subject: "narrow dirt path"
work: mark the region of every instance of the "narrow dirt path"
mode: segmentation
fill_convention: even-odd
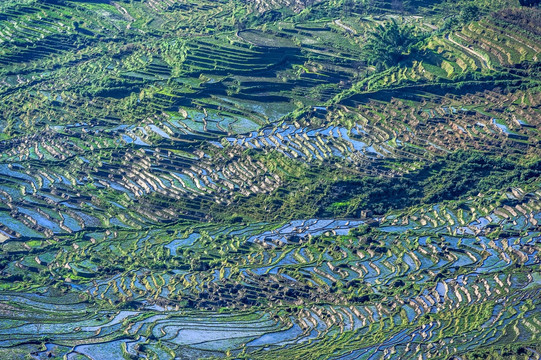
[[[488,68],[492,70],[493,68],[492,67],[482,54],[468,47],[461,44],[450,38],[449,34],[445,35],[446,39],[455,45],[458,46],[463,49],[479,58],[483,66]]]
[[[347,31],[354,34],[356,33],[356,31],[350,27],[342,23],[340,19],[338,19],[334,21],[335,24],[341,27]]]

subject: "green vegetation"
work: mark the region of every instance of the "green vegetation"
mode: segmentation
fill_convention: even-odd
[[[541,277],[541,9],[537,2],[517,0],[217,0],[88,0],[17,0],[0,2],[0,359],[464,359],[540,359]]]
[[[384,25],[379,25],[368,35],[369,37],[363,48],[366,60],[372,65],[376,65],[376,69],[387,68],[397,65],[411,53],[415,44],[420,41],[420,38],[414,34],[414,27],[403,25],[399,25],[396,21],[392,20]]]
[[[531,160],[525,164],[502,157],[487,156],[479,152],[468,152],[460,151],[401,177],[375,177],[367,176],[360,178],[355,173],[339,171],[329,172],[325,168],[297,170],[296,176],[284,175],[286,183],[272,193],[247,199],[237,206],[229,207],[227,213],[243,213],[252,221],[272,221],[278,219],[293,219],[317,217],[359,218],[363,212],[369,211],[381,215],[390,210],[401,209],[417,205],[438,203],[443,201],[467,199],[480,193],[503,191],[510,187],[535,183],[541,175],[541,164],[540,159]]]

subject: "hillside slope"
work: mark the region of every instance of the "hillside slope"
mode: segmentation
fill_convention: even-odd
[[[445,359],[539,359],[541,352],[541,257],[541,8],[512,1],[392,1],[388,0],[242,1],[143,0],[135,1],[18,0],[0,3],[0,358],[11,359]]]

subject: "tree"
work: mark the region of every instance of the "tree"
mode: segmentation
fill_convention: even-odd
[[[368,40],[363,49],[365,53],[366,59],[369,64],[379,67],[388,68],[397,64],[411,53],[413,47],[420,39],[414,32],[413,26],[400,25],[393,20],[384,25],[379,25],[373,32],[369,34]]]
[[[477,20],[480,14],[480,10],[478,6],[472,4],[467,6],[462,9],[460,17],[463,23],[468,23],[472,21]]]

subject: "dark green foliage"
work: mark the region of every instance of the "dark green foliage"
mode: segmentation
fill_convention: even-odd
[[[540,0],[519,0],[521,5],[524,6],[529,6],[529,7],[537,5],[540,3]]]
[[[424,189],[424,201],[429,203],[454,199],[464,196],[470,196],[495,189],[500,189],[518,182],[526,182],[538,178],[541,174],[541,161],[537,160],[524,165],[516,163],[509,159],[502,157],[490,157],[480,153],[461,152],[449,156],[446,160],[434,164],[426,170],[419,173],[421,177],[430,174],[428,178],[422,182]]]
[[[446,159],[436,162],[421,170],[400,178],[364,178],[337,182],[331,185],[326,205],[320,209],[321,213],[328,215],[332,214],[339,215],[345,210],[348,216],[359,216],[361,210],[369,209],[380,214],[393,209],[398,209],[422,203],[434,203],[449,200],[454,200],[483,193],[495,189],[502,189],[517,183],[524,183],[541,177],[541,161],[539,160],[523,165],[502,157],[491,157],[481,153],[461,151],[450,155]],[[344,206],[336,206],[337,202],[348,204]]]
[[[379,25],[375,30],[370,33],[367,41],[363,49],[365,53],[366,59],[369,64],[375,65],[379,68],[388,68],[396,65],[403,60],[415,50],[413,46],[422,39],[415,31],[413,27],[406,25],[400,25],[394,20],[383,25]]]
[[[477,350],[467,353],[468,359],[477,360],[483,360],[522,359],[526,360],[531,358],[531,352],[524,347],[519,345],[507,345],[500,349],[482,350]],[[528,349],[534,348],[533,346]]]
[[[393,210],[421,204],[428,204],[451,200],[457,200],[498,189],[504,189],[515,184],[524,184],[538,179],[541,175],[541,160],[537,159],[523,164],[513,159],[491,156],[479,152],[459,151],[403,177],[350,177],[333,181],[325,180],[324,176],[333,177],[332,173],[319,172],[319,176],[307,174],[290,182],[270,195],[257,196],[225,209],[225,214],[215,213],[216,218],[225,218],[232,212],[242,213],[251,218],[260,220],[305,218],[310,216],[329,217],[360,217],[366,209],[380,215]]]
[[[479,7],[474,4],[470,4],[462,9],[461,14],[461,19],[463,23],[468,23],[470,22],[478,19],[480,15],[480,11]]]
[[[402,208],[411,204],[413,199],[419,199],[422,195],[421,191],[415,187],[415,183],[411,180],[404,178],[383,178],[367,177],[365,178],[348,180],[336,182],[330,186],[329,195],[325,203],[330,202],[330,204],[320,208],[321,214],[329,215],[333,214],[338,215],[346,210],[348,216],[359,216],[362,210],[369,209],[380,214],[392,209]]]

